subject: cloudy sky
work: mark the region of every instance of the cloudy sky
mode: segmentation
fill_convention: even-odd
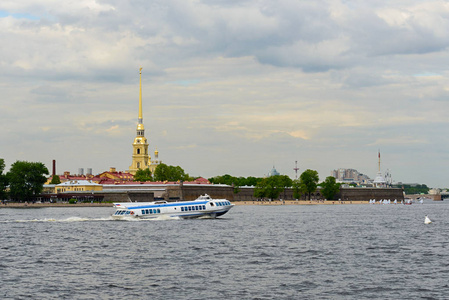
[[[209,177],[228,173],[234,176],[265,176],[274,165],[279,172],[294,178],[295,160],[302,172],[306,169],[316,169],[323,180],[335,168],[354,168],[374,179],[378,168],[377,159],[380,148],[383,172],[389,169],[395,181],[424,183],[432,187],[449,187],[449,143],[448,134],[449,112],[449,3],[445,1],[393,0],[364,1],[327,0],[304,1],[242,0],[89,0],[67,1],[45,0],[1,0],[0,8],[0,158],[4,158],[7,168],[16,160],[41,161],[51,170],[52,159],[57,160],[57,173],[89,168],[96,174],[114,167],[124,171],[130,167],[133,141],[136,134],[139,92],[139,67],[143,66],[143,118],[151,152],[158,148],[160,160],[170,165],[180,165],[189,175]]]

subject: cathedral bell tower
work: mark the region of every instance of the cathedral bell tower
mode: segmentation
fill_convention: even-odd
[[[140,76],[140,83],[139,106],[139,111],[137,129],[137,134],[134,140],[133,145],[132,165],[129,168],[129,173],[135,175],[139,169],[148,169],[151,163],[151,158],[148,149],[149,145],[147,140],[144,135],[144,130],[142,108],[142,66],[139,70]]]

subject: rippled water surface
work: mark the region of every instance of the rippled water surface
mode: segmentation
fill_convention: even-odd
[[[72,208],[0,209],[0,279],[0,299],[259,299],[449,299],[449,203],[429,202],[422,205],[308,205],[276,206],[236,206],[226,215],[218,219],[192,220],[114,221],[109,218],[114,208]],[[426,214],[434,221],[429,226],[423,223]]]

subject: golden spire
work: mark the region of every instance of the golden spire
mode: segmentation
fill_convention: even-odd
[[[137,130],[139,131],[144,130],[143,120],[142,107],[142,68],[141,66],[139,70],[140,76],[140,85],[139,102],[139,108],[138,123]],[[143,135],[143,131],[142,134],[138,134],[141,135]]]
[[[143,119],[142,114],[142,68],[141,66],[139,70],[140,76],[140,86],[139,103],[139,120]]]
[[[380,148],[378,151],[378,163],[379,173],[381,170],[381,163]]]

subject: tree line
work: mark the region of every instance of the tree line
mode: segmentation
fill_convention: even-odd
[[[10,171],[4,174],[5,166],[4,159],[0,159],[0,199],[5,199],[9,198],[16,201],[29,201],[42,193],[44,183],[47,181],[48,170],[43,163],[37,162],[17,161],[11,165]]]
[[[299,179],[292,180],[291,178],[285,175],[278,175],[267,177],[235,177],[228,174],[221,176],[216,176],[208,179],[211,183],[218,184],[225,184],[234,186],[234,192],[238,193],[239,187],[246,186],[254,186],[254,196],[258,198],[277,199],[286,188],[292,188],[294,198],[299,199],[302,194],[307,194],[308,198],[311,199],[311,194],[315,192],[320,185],[321,189],[321,194],[327,199],[333,199],[340,189],[340,184],[336,182],[335,178],[331,176],[327,177],[322,183],[319,183],[318,171],[307,169],[301,174]]]
[[[318,171],[308,169],[301,174],[299,179],[293,180],[289,177],[285,175],[278,175],[267,177],[235,177],[228,174],[213,177],[208,179],[212,184],[226,184],[234,187],[234,192],[238,193],[241,186],[254,186],[254,196],[258,198],[277,199],[286,188],[292,188],[294,198],[299,199],[302,194],[306,194],[310,200],[311,194],[316,191],[318,186],[321,186],[321,194],[327,199],[333,199],[338,192],[340,185],[335,182],[335,178],[331,176],[327,177],[325,181],[319,184]],[[9,198],[18,201],[28,201],[37,196],[43,191],[43,185],[47,180],[48,170],[43,163],[38,162],[16,161],[11,167],[9,172],[3,175],[5,167],[4,159],[0,159],[0,199],[5,199]],[[148,169],[139,169],[134,176],[134,181],[191,181],[195,179],[188,174],[179,166],[171,166],[162,163],[155,168],[154,174]],[[56,184],[60,183],[59,176],[54,176],[51,183]]]
[[[187,174],[185,172],[180,166],[172,166],[161,163],[155,168],[154,174],[148,169],[139,169],[134,176],[134,181],[146,182],[147,181],[161,181],[159,182],[167,181],[171,181],[175,182],[180,181],[192,181],[196,178],[191,177]]]

